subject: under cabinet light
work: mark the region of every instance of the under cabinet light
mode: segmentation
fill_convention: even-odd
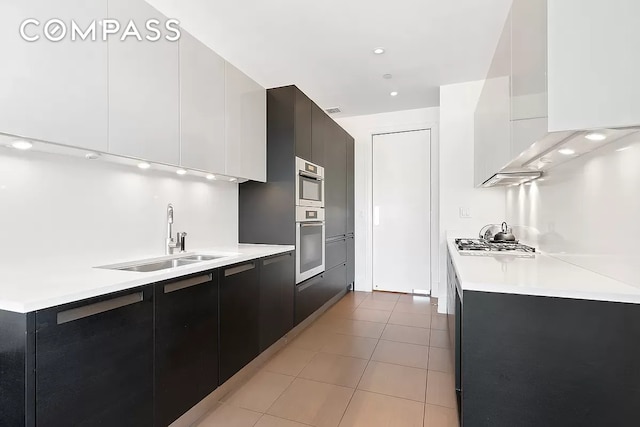
[[[186,173],[188,172],[184,169],[180,169],[176,170],[176,173],[181,176],[188,174]]]
[[[23,140],[16,140],[10,145],[14,148],[20,150],[27,150],[33,147],[33,145],[31,142]]]
[[[145,162],[141,162],[137,164],[138,168],[145,170],[150,168],[152,166],[149,163]]]
[[[586,135],[585,134],[585,138],[591,141],[602,141],[606,139],[607,137],[605,134],[596,132],[593,132]]]

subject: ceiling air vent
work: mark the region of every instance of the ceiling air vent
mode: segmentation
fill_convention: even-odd
[[[338,107],[333,107],[325,109],[325,112],[329,114],[336,114],[341,112],[341,109]]]

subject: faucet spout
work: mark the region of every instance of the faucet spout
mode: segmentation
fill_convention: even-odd
[[[174,220],[174,210],[172,204],[168,204],[167,209],[167,240],[173,240],[172,231],[172,227]]]
[[[173,254],[174,249],[178,246],[178,243],[174,240],[173,236],[172,227],[174,220],[174,209],[172,204],[168,204],[167,209],[167,233],[165,247],[165,253],[168,255]]]

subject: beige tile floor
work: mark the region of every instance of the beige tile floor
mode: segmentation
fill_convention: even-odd
[[[281,351],[265,364],[263,368],[243,385],[223,398],[216,408],[198,423],[197,427],[302,427],[306,426],[327,427],[458,427],[453,373],[446,317],[436,313],[436,299],[395,294],[354,292],[348,294]]]

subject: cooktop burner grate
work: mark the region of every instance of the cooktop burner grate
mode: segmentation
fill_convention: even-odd
[[[474,251],[497,252],[518,252],[535,253],[536,248],[515,242],[494,242],[478,239],[456,239],[455,242],[459,251]]]

